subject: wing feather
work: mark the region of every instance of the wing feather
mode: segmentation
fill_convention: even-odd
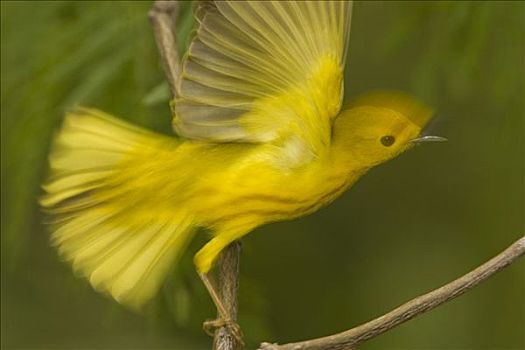
[[[342,82],[350,24],[351,3],[346,1],[216,1],[213,6],[207,5],[198,9],[199,28],[183,61],[182,75],[178,87],[178,97],[174,103],[174,128],[180,135],[189,138],[217,141],[274,142],[282,145],[293,136],[294,142],[299,138],[314,154],[319,152],[329,141],[332,118],[338,113],[343,95]]]

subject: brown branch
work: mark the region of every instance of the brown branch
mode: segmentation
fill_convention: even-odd
[[[240,242],[236,241],[231,244],[221,253],[221,257],[218,263],[219,275],[219,287],[221,300],[232,320],[236,322],[237,316],[237,294],[239,283],[239,275],[240,255],[241,247]],[[222,327],[215,330],[214,343],[214,350],[233,350],[240,347],[235,337],[228,331],[227,327]]]
[[[509,265],[525,253],[525,235],[502,252],[487,262],[463,276],[431,292],[415,298],[386,314],[366,323],[346,331],[336,334],[315,339],[281,345],[268,343],[262,343],[258,349],[263,350],[338,350],[354,348],[355,346],[379,335],[419,315],[461,295]]]
[[[178,1],[170,1],[156,0],[148,14],[153,28],[157,45],[163,64],[166,77],[173,97],[177,97],[177,82],[180,75],[180,61],[176,45],[176,36],[175,32],[177,19],[179,10],[179,5]]]

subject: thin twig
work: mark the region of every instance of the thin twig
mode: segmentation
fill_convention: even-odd
[[[149,17],[152,24],[157,45],[163,64],[167,80],[173,97],[177,97],[177,82],[180,75],[180,61],[176,45],[176,25],[179,9],[179,5],[178,1],[170,1],[156,0],[149,12]]]
[[[415,298],[386,314],[364,324],[340,333],[315,339],[281,345],[269,343],[262,343],[258,349],[263,350],[339,350],[353,348],[357,345],[377,336],[419,315],[461,295],[512,263],[525,253],[525,235],[502,252],[487,262],[463,276],[431,292]]]
[[[237,317],[237,294],[239,283],[239,276],[240,254],[241,247],[240,242],[236,241],[231,244],[221,253],[221,257],[218,262],[219,276],[219,285],[222,302],[233,321],[236,321]],[[215,330],[214,343],[214,350],[231,350],[238,349],[241,344],[238,344],[234,336],[228,331],[227,327],[222,327]]]

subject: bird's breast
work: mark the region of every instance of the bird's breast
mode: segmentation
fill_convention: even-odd
[[[262,171],[253,178],[239,182],[234,186],[225,186],[217,194],[220,204],[216,205],[214,211],[208,211],[209,221],[209,226],[233,226],[241,222],[247,226],[254,227],[271,222],[288,220],[310,214],[331,202],[347,189],[354,182],[349,180],[348,176],[338,175],[325,175],[320,172],[311,171],[307,173],[274,174],[271,176]]]

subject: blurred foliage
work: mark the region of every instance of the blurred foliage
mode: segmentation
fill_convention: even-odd
[[[360,2],[355,5],[346,83],[347,96],[370,89],[389,88],[407,90],[431,102],[439,114],[435,128],[451,140],[447,145],[422,146],[371,172],[340,200],[311,217],[261,228],[243,241],[240,322],[251,344],[263,340],[283,342],[333,333],[379,315],[410,298],[454,278],[493,255],[524,232],[524,206],[525,58],[525,4],[517,2]],[[110,300],[93,292],[87,283],[74,277],[67,265],[59,262],[48,241],[36,201],[45,172],[49,143],[66,110],[77,104],[93,106],[163,133],[171,133],[167,90],[147,16],[151,2],[126,1],[114,2],[17,2],[1,1],[1,157],[2,348],[209,348],[209,342],[200,330],[201,321],[214,315],[210,300],[192,269],[191,256],[207,238],[199,236],[145,317],[134,315]],[[404,348],[525,349],[523,334],[525,281],[522,261],[471,293],[361,347],[365,349]],[[194,22],[190,4],[184,2],[178,29],[180,52],[187,47]]]

